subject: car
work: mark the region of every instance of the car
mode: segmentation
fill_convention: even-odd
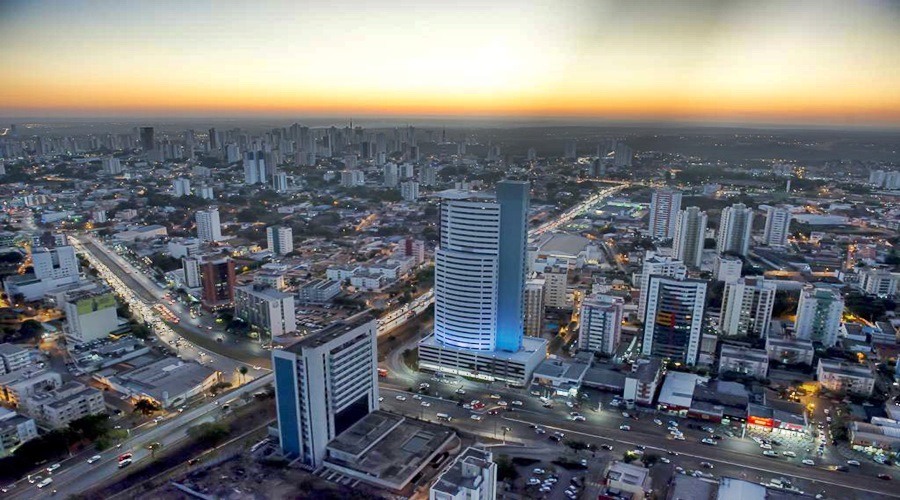
[[[499,413],[499,411],[495,410],[490,410],[486,413],[489,415],[498,415]]]
[[[498,407],[499,406],[504,407],[508,406],[508,403],[505,401],[501,400],[497,402]]]
[[[581,459],[580,462],[581,465],[585,467],[589,466],[588,465],[588,463],[587,459]]]
[[[713,446],[716,446],[718,442],[710,438],[703,438],[701,441],[701,443]]]
[[[39,475],[34,475],[36,476],[29,475],[27,478],[28,482],[32,484],[39,482],[43,480],[43,477]]]
[[[379,397],[378,400],[379,402],[383,402],[384,400],[384,398],[383,397]]]
[[[60,468],[62,466],[58,463],[56,463],[49,466],[45,470],[49,473],[51,473],[56,470]]]
[[[490,399],[501,399],[501,396],[498,394],[492,394],[488,397],[490,397]]]
[[[102,457],[99,455],[95,455],[91,457],[87,460],[87,461],[88,464],[92,464],[100,460],[101,460]]]
[[[419,389],[426,389],[430,388],[430,384],[424,382],[419,385]]]
[[[395,398],[396,400],[401,401],[406,401],[407,399],[405,396],[401,395],[397,395]]]
[[[541,468],[535,468],[531,471],[535,474],[544,474],[545,472],[545,470]]]
[[[411,397],[415,400],[422,400],[422,396],[419,394],[415,394]]]
[[[858,467],[862,464],[859,461],[855,460],[848,460],[847,463],[849,465]]]
[[[523,406],[524,404],[522,401],[518,400],[514,400],[510,403],[513,405],[518,406]]]
[[[631,429],[629,425],[625,424],[619,426],[619,429],[623,431],[630,431]]]
[[[465,409],[469,410],[473,409],[472,405],[467,403],[463,403],[465,404],[462,404],[463,409]]]
[[[661,457],[660,456],[659,461],[665,464],[667,464],[671,463],[671,460],[669,458],[665,457]]]
[[[677,434],[679,435],[674,435],[673,438],[675,440],[685,440],[685,438],[683,434]],[[714,440],[713,443],[715,443]]]
[[[892,476],[882,473],[877,475],[878,478],[884,480],[892,480]]]
[[[766,450],[771,450],[772,448],[773,447],[769,444],[764,443],[759,445],[760,448]]]
[[[796,453],[792,451],[785,451],[781,453],[783,454],[781,455],[788,457],[796,457]]]
[[[483,418],[481,415],[473,414],[470,417],[470,419],[477,421],[481,421]]]
[[[549,486],[542,486],[539,490],[540,493],[546,493],[552,490],[551,489]]]
[[[583,422],[586,421],[586,417],[585,417],[581,415],[576,415],[578,416],[573,417],[573,421],[579,422]]]
[[[422,401],[420,405],[423,407],[430,407],[431,405],[431,403],[426,401]]]
[[[532,477],[528,479],[528,484],[530,485],[534,485],[541,484],[541,483],[540,479],[533,477]]]
[[[714,465],[712,463],[704,461],[705,462],[701,462],[700,465],[701,467],[709,469],[713,469],[714,467]]]
[[[119,469],[124,468],[132,464],[132,458],[128,458],[119,462],[118,465]]]
[[[546,430],[542,428],[539,427],[535,429],[535,433],[538,434],[545,434],[546,432]]]
[[[778,456],[778,452],[773,451],[769,450],[765,450],[764,452],[763,450],[763,455],[769,457],[776,457]]]
[[[630,418],[630,414],[627,412],[622,412],[622,416],[625,418]]]
[[[654,419],[653,421],[656,425],[660,426],[662,425],[662,421],[659,419]]]
[[[676,427],[670,426],[667,428],[670,433],[677,433],[682,432]]]
[[[815,462],[813,460],[809,459],[804,459],[801,461],[804,465],[811,466],[815,466]]]
[[[455,391],[457,394],[464,395],[466,394],[466,391],[462,388],[460,388]]]
[[[668,423],[669,426],[672,427],[678,427],[678,422],[673,420],[670,420]]]
[[[607,444],[603,444],[602,446],[601,444],[601,448],[607,451],[611,451],[615,448],[611,445]]]
[[[43,488],[47,486],[53,482],[53,479],[48,477],[39,482],[37,485],[38,488]]]

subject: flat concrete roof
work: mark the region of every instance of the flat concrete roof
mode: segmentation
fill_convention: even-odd
[[[352,330],[360,327],[374,320],[373,316],[366,314],[356,317],[352,317],[347,320],[334,323],[324,328],[285,348],[285,350],[294,353],[301,353],[304,348],[314,348],[325,344],[341,336]]]
[[[685,408],[690,408],[693,398],[694,390],[698,382],[706,382],[708,378],[693,374],[681,372],[667,372],[658,400],[658,402]]]
[[[543,236],[541,240],[537,243],[539,252],[554,255],[559,255],[575,257],[584,250],[592,241],[582,236],[559,232],[555,232],[548,235]]]

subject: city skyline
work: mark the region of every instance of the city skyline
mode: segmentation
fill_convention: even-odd
[[[523,5],[501,2],[489,5],[424,3],[410,9],[379,2],[351,2],[340,5],[269,2],[251,9],[232,4],[155,2],[131,7],[110,2],[55,4],[44,2],[9,2],[0,7],[0,62],[17,69],[0,76],[6,91],[0,102],[0,115],[20,117],[167,116],[299,116],[417,117],[601,120],[645,120],[723,123],[757,123],[895,127],[900,125],[900,54],[885,48],[900,46],[900,8],[890,2],[778,4],[703,1],[675,5],[646,2],[569,2],[562,6],[534,0]]]

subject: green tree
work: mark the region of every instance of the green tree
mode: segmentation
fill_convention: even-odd
[[[249,371],[247,367],[246,366],[242,366],[239,368],[239,372],[241,376],[241,379],[242,383],[246,383],[246,375]]]
[[[194,439],[203,446],[212,447],[217,445],[224,441],[230,434],[228,427],[222,424],[208,422],[199,425],[190,427],[187,432],[190,437]]]
[[[494,460],[497,465],[497,478],[501,481],[515,481],[520,476],[515,466],[507,455],[500,455]]]
[[[150,415],[161,410],[160,404],[150,399],[142,398],[135,402],[133,406],[133,411],[138,412],[144,415]]]

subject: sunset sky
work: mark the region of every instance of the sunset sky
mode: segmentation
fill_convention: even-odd
[[[474,1],[465,0],[417,1],[340,0],[328,1],[69,1],[3,0],[0,9],[0,116],[425,116],[550,117],[691,121],[900,125],[900,2],[893,0],[737,1],[694,0]]]

